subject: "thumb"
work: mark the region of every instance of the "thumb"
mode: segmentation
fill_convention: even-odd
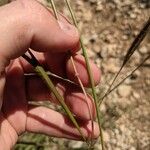
[[[10,60],[18,57],[22,55],[29,47],[35,50],[40,51],[41,51],[64,52],[71,49],[76,49],[74,48],[78,46],[79,36],[76,28],[70,24],[61,15],[59,18],[59,22],[54,18],[51,12],[35,0],[25,1],[27,0],[19,0],[12,2],[0,8],[0,16],[1,20],[0,25],[0,60],[0,72],[4,71],[4,69],[7,64]]]

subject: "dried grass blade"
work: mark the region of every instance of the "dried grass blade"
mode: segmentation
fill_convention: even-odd
[[[88,97],[82,82],[77,71],[74,61],[72,55],[70,59],[71,59],[71,62],[73,66],[75,73],[75,75],[82,90],[85,97],[85,100],[89,111],[89,115],[92,123],[91,122],[92,126],[92,131],[90,139],[91,139],[91,145],[92,143],[92,135],[94,132],[94,121],[92,115],[92,111],[91,113],[90,107],[88,101],[87,102]]]
[[[47,71],[47,73],[46,71],[47,75],[59,80],[63,81],[72,85],[77,86],[79,87],[80,86],[76,83],[66,78],[64,78],[51,72]],[[36,73],[27,73],[26,75],[26,73],[23,75],[28,76],[36,76]]]

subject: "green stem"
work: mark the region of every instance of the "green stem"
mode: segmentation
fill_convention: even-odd
[[[65,105],[64,99],[59,93],[52,82],[49,76],[42,66],[41,67],[38,61],[35,56],[34,56],[30,50],[28,50],[28,54],[29,52],[30,58],[28,55],[24,54],[23,53],[22,57],[33,66],[36,73],[36,74],[40,76],[40,77],[45,83],[49,89],[51,91],[52,91],[55,96],[60,103],[64,110],[67,114],[72,122],[79,132],[84,141],[86,141],[86,138],[84,137],[78,124],[71,112],[66,104]]]
[[[77,122],[72,114],[72,113],[69,109],[67,105],[65,104],[64,99],[56,89],[54,85],[49,77],[45,71],[42,66],[37,66],[36,68],[35,66],[35,71],[43,80],[47,86],[50,90],[51,91],[52,91],[55,96],[65,111],[69,117],[72,122],[78,130],[82,137],[85,142],[86,140]]]
[[[82,41],[82,36],[80,39],[82,51],[83,51],[83,55],[84,55],[87,67],[87,70],[89,77],[91,85],[92,91],[93,96],[96,108],[97,117],[99,126],[100,133],[100,137],[102,148],[102,150],[104,150],[104,143],[102,130],[101,126],[100,113],[98,102],[98,100],[95,90],[95,86],[93,78],[93,73],[92,75],[91,69],[88,58],[85,48]]]
[[[96,108],[97,117],[99,126],[100,134],[101,143],[102,147],[102,150],[104,150],[104,142],[103,137],[102,130],[101,126],[100,113],[99,109],[97,96],[95,90],[95,86],[92,71],[91,73],[91,68],[89,62],[87,53],[83,43],[82,36],[80,38],[80,42],[83,54],[86,62],[87,70],[89,77],[91,85],[92,91],[93,96]],[[75,15],[71,7],[69,0],[65,0],[66,3],[70,12],[71,16],[75,26],[78,28],[78,26]]]

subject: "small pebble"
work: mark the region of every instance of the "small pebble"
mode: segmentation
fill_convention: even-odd
[[[118,89],[118,94],[122,97],[127,97],[131,95],[132,89],[131,91],[131,86],[125,85],[121,85]]]

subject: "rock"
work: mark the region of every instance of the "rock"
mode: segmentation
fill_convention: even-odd
[[[138,17],[137,16],[136,14],[131,12],[130,14],[130,18],[134,19]]]
[[[91,12],[91,10],[87,10],[89,11],[85,11],[87,12],[83,14],[85,15],[83,16],[86,22],[87,21],[91,21],[93,16]]]
[[[74,149],[80,149],[82,147],[83,143],[84,142],[78,141],[72,141],[69,143],[69,147],[73,148]]]
[[[89,41],[87,38],[84,38],[83,41],[84,45],[88,45]]]
[[[131,147],[130,150],[136,150],[136,148],[135,147]]]
[[[126,132],[127,131],[125,125],[123,124],[121,125],[119,126],[121,127],[119,127],[122,134]]]
[[[98,2],[96,9],[97,13],[98,12],[102,11],[104,7],[103,6],[101,2]]]
[[[95,58],[96,56],[95,52],[91,50],[87,50],[87,51],[89,58]]]
[[[83,6],[84,5],[83,1],[76,1],[77,6]]]
[[[133,92],[133,97],[137,99],[140,99],[140,94],[136,92]]]
[[[96,59],[96,61],[95,62],[98,68],[101,68],[101,60],[100,59]]]
[[[129,36],[128,38],[128,35],[124,35],[126,34],[122,35],[122,40],[128,40]]]
[[[106,143],[110,141],[110,136],[108,132],[104,131],[103,132],[104,140]]]
[[[146,4],[142,3],[140,3],[139,7],[143,9],[146,8]]]
[[[141,46],[143,47],[139,48],[139,52],[142,54],[146,54],[148,52],[148,48],[145,46]]]
[[[96,11],[99,12],[103,10],[103,6],[102,5],[98,5],[96,8]]]
[[[106,45],[105,45],[103,46],[102,47],[102,48],[100,52],[102,58],[106,58],[108,55],[108,49]]]
[[[108,55],[116,58],[118,46],[115,44],[110,44],[106,47],[108,47]]]
[[[101,49],[101,47],[99,45],[95,44],[93,46],[93,51],[97,53],[100,53]]]
[[[101,112],[105,113],[106,111],[106,106],[103,102],[100,107]]]
[[[115,73],[119,70],[119,66],[117,64],[115,59],[113,58],[109,58],[105,63],[103,66],[107,71],[107,72],[111,73]]]
[[[130,96],[132,91],[130,86],[126,85],[121,85],[118,89],[118,94],[122,97],[126,97]]]

